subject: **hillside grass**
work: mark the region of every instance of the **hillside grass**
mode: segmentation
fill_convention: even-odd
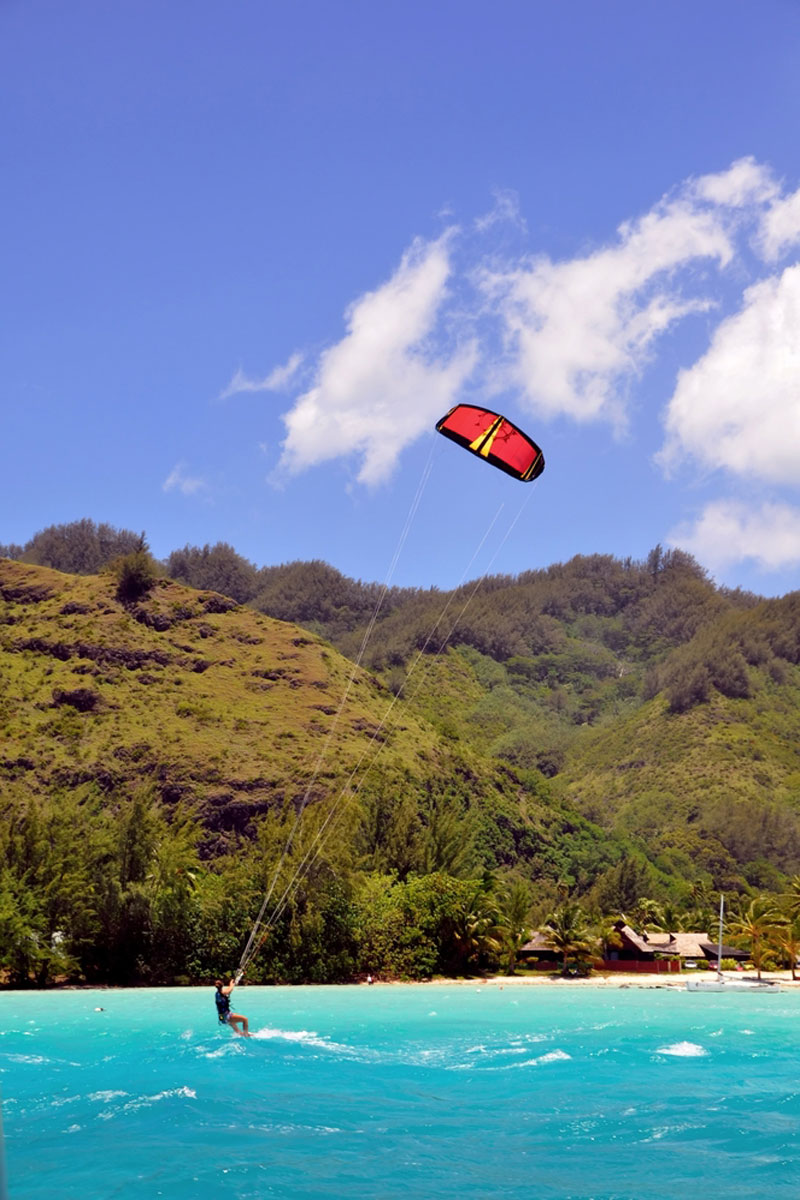
[[[161,578],[148,598],[128,609],[116,600],[113,576],[70,576],[5,560],[0,565],[0,709],[3,733],[0,771],[7,782],[21,782],[34,794],[89,781],[105,792],[140,779],[159,779],[164,799],[190,798],[203,811],[236,799],[250,806],[296,802],[318,770],[315,799],[385,745],[394,761],[414,772],[435,749],[437,736],[409,713],[378,730],[392,700],[390,693],[316,637],[232,603],[213,593],[197,592]]]
[[[203,854],[210,857],[235,853],[241,839],[286,837],[286,822],[307,797],[309,829],[322,823],[309,810],[337,806],[336,837],[349,847],[339,852],[355,866],[373,861],[402,874],[425,867],[423,843],[437,824],[459,822],[475,868],[521,869],[529,878],[579,877],[622,853],[617,844],[551,795],[539,774],[517,771],[485,753],[485,743],[461,718],[470,703],[480,703],[483,691],[472,666],[457,653],[421,661],[397,695],[377,677],[355,666],[319,637],[209,592],[158,579],[147,597],[127,606],[117,599],[114,575],[73,576],[4,559],[0,563],[0,676],[2,727],[0,786],[5,810],[80,792],[119,806],[142,785],[154,786],[164,805],[199,818],[204,831]],[[363,829],[377,810],[373,844]],[[262,833],[268,819],[278,832]],[[565,845],[566,832],[580,833]]]

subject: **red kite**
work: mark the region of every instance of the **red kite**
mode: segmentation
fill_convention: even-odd
[[[522,481],[533,481],[543,472],[545,463],[542,451],[528,436],[503,416],[492,411],[467,404],[460,404],[453,407],[436,425],[437,431],[496,467]]]

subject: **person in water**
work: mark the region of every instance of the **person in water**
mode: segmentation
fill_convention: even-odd
[[[230,1025],[234,1032],[241,1036],[250,1037],[248,1020],[245,1016],[232,1012],[230,1006],[230,998],[235,986],[235,979],[231,978],[227,987],[220,978],[215,981],[216,992],[215,997],[215,1002],[220,1023]]]

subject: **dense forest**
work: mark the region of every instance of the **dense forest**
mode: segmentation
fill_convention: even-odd
[[[409,977],[512,966],[531,928],[568,929],[574,956],[609,938],[609,919],[624,914],[642,927],[711,928],[716,890],[731,896],[732,926],[759,917],[773,955],[790,955],[800,847],[800,594],[772,600],[717,587],[690,555],[657,547],[641,562],[597,555],[449,591],[392,588],[350,580],[322,561],[256,568],[227,545],[182,548],[160,563],[150,557],[145,536],[85,520],[41,531],[24,546],[0,546],[0,721],[0,967],[12,984],[70,979],[125,982],[197,980],[235,966],[267,887],[287,896],[248,972],[253,980],[343,980],[367,971]]]

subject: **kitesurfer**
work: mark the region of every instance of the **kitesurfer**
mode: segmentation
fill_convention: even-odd
[[[230,998],[236,982],[232,977],[228,985],[224,985],[222,980],[218,979],[215,982],[216,991],[215,996],[215,1002],[220,1023],[230,1025],[235,1033],[241,1036],[250,1037],[248,1020],[245,1016],[232,1012],[230,1008]]]

